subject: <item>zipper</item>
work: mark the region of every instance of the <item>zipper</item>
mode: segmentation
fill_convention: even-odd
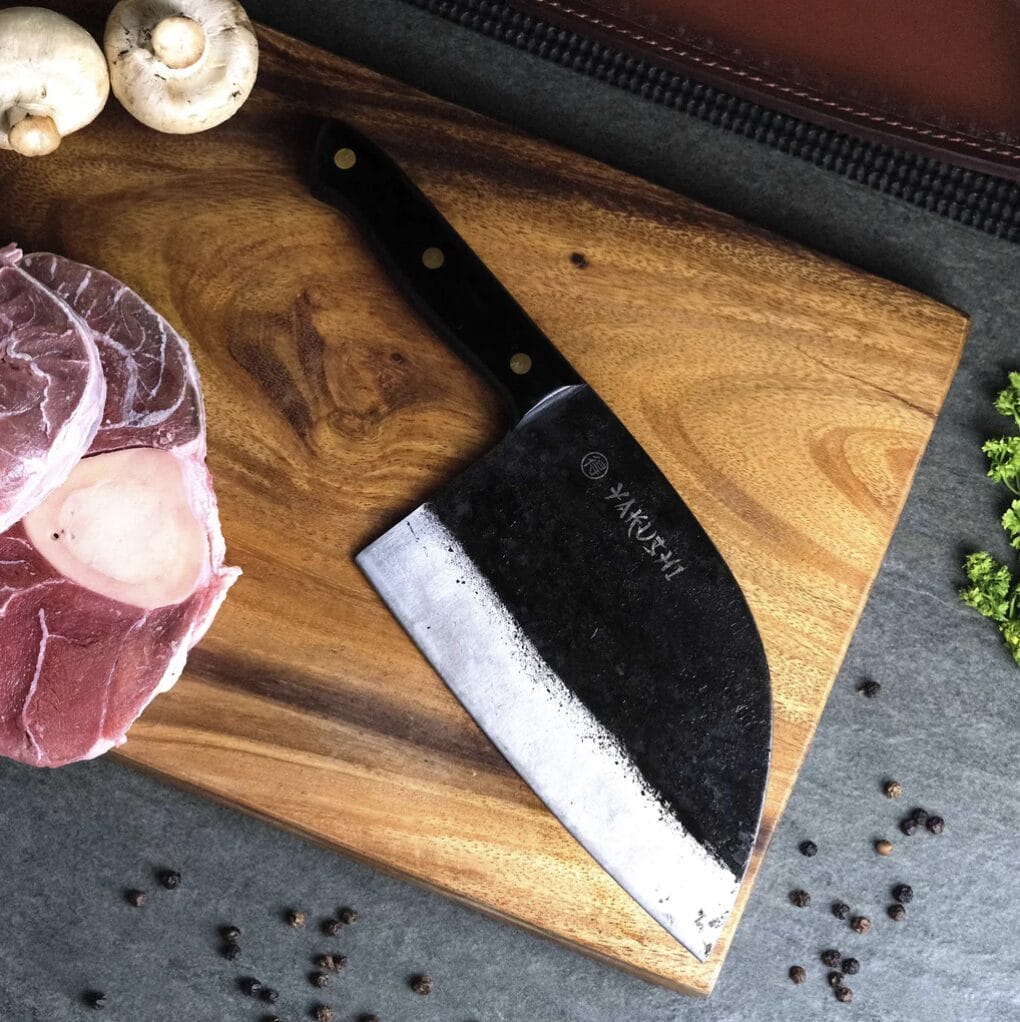
[[[772,110],[677,73],[522,12],[502,0],[406,0],[413,5],[512,46],[794,156],[896,198],[1008,241],[1020,241],[1020,184],[879,143],[870,142]]]

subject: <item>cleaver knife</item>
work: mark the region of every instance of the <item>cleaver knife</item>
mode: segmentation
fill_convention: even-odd
[[[696,518],[620,420],[560,353],[415,185],[379,147],[346,124],[330,120],[321,129],[312,168],[313,193],[356,223],[387,270],[432,328],[500,392],[511,414],[510,432],[490,452],[361,552],[356,562],[423,654],[514,768],[600,865],[664,928],[701,960],[708,956],[732,907],[756,839],[767,781],[771,749],[771,698],[767,662],[757,628],[738,584]]]

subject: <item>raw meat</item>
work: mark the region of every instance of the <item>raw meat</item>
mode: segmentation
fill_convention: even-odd
[[[19,264],[21,253],[14,245],[0,249],[0,532],[10,527],[64,481],[91,444],[99,427],[106,391],[98,350],[88,329],[64,302],[25,272]]]
[[[145,449],[111,453],[87,459],[41,507],[0,538],[0,644],[4,652],[0,676],[4,710],[0,714],[0,750],[4,755],[37,766],[56,766],[100,755],[124,740],[128,729],[154,697],[172,687],[183,670],[187,653],[204,635],[239,572],[223,567],[225,549],[209,474],[198,459]],[[53,522],[61,520],[60,509],[78,494],[94,491],[105,482],[112,493],[103,498],[105,513],[118,522],[117,539],[129,556],[139,536],[158,534],[179,556],[186,572],[194,566],[185,597],[177,603],[145,598],[167,583],[162,550],[136,570],[137,561],[116,556],[116,544],[107,536],[105,549],[86,534],[75,552],[72,519],[63,518],[67,531],[50,531]],[[126,460],[164,459],[176,480],[155,486],[163,500],[139,503],[137,487],[123,484]],[[40,552],[46,542],[73,548],[60,568]],[[95,523],[87,515],[80,523],[86,530]],[[129,601],[142,593],[141,603],[161,606],[140,606]],[[85,575],[89,587],[71,579]],[[192,543],[198,535],[197,559]],[[110,598],[109,590],[126,598]],[[131,572],[129,584],[120,576]]]
[[[111,385],[102,428],[96,436],[93,451],[42,504],[0,538],[0,754],[37,766],[56,766],[96,756],[123,742],[129,727],[156,695],[172,687],[183,670],[188,651],[202,638],[240,571],[224,566],[225,548],[211,479],[205,465],[205,418],[198,376],[184,340],[134,293],[108,275],[55,256],[39,255],[23,259],[32,272],[65,297],[93,331]]]
[[[88,453],[93,454],[134,446],[177,448],[197,440],[204,458],[205,425],[200,380],[186,342],[163,317],[123,283],[102,271],[47,252],[24,256],[22,268],[69,303],[92,331],[100,353],[107,386],[107,397],[101,427]]]

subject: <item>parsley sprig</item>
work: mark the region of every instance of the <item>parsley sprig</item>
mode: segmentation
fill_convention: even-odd
[[[995,622],[1015,662],[1020,666],[1020,586],[1009,567],[985,551],[968,555],[964,562],[964,570],[970,584],[959,591],[964,603]],[[989,461],[988,477],[1005,486],[1016,496],[1020,498],[1020,435],[986,441],[982,448]],[[1020,429],[1020,372],[1010,372],[1008,386],[996,397],[994,406],[999,413],[1013,420]],[[1014,549],[1020,550],[1020,500],[1015,498],[1002,516],[1001,523]]]

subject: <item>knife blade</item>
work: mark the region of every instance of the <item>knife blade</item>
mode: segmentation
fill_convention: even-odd
[[[736,898],[760,824],[771,753],[771,698],[767,660],[752,614],[732,573],[691,511],[625,426],[560,353],[404,172],[373,142],[343,122],[329,121],[320,132],[312,167],[313,193],[354,220],[392,277],[434,330],[501,393],[512,419],[510,431],[491,451],[362,551],[356,562],[417,646],[503,755],[587,851],[657,922],[701,960],[709,955]]]

